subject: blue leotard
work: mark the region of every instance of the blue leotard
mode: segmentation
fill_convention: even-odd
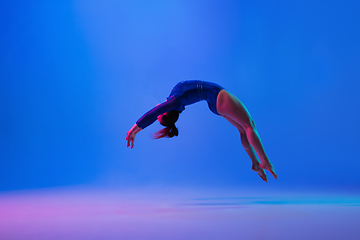
[[[183,81],[177,84],[172,90],[169,96],[165,102],[155,107],[143,115],[136,123],[139,127],[143,129],[155,122],[158,116],[164,113],[172,110],[176,110],[182,112],[185,108],[185,106],[204,100],[206,100],[211,111],[216,114],[220,115],[217,111],[216,107],[217,97],[218,93],[224,88],[217,84],[204,81],[192,80],[190,81]]]

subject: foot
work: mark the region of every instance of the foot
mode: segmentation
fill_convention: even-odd
[[[272,166],[271,162],[267,161],[269,162],[262,161],[260,165],[261,168],[267,170],[272,174],[275,179],[277,179],[277,175],[275,171],[273,166]]]
[[[267,182],[267,177],[265,171],[259,166],[261,165],[253,165],[252,168],[253,171],[257,172],[260,177],[266,182]]]

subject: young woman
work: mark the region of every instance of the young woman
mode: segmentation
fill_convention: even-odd
[[[277,175],[265,152],[256,128],[255,123],[250,114],[242,102],[236,97],[217,84],[203,81],[191,80],[193,81],[184,81],[177,84],[172,90],[169,96],[165,102],[158,105],[143,115],[127,133],[127,147],[131,146],[131,150],[134,146],[134,142],[136,134],[157,120],[166,127],[154,134],[154,138],[170,137],[178,136],[178,131],[175,125],[180,113],[185,109],[185,106],[195,103],[199,101],[206,100],[212,112],[223,117],[238,129],[241,139],[241,143],[252,161],[252,168],[263,180],[267,182],[267,177],[264,170],[268,170],[276,180]],[[259,162],[258,155],[260,159]]]

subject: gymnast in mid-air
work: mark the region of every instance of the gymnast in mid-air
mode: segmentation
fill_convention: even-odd
[[[242,102],[236,97],[219,85],[211,82],[192,80],[190,81],[183,81],[177,84],[172,90],[166,101],[156,106],[141,117],[127,133],[127,147],[131,146],[131,150],[134,146],[134,142],[136,134],[157,120],[165,127],[154,134],[155,139],[166,137],[178,136],[178,131],[175,125],[180,113],[185,110],[185,106],[204,100],[206,100],[211,111],[215,114],[223,117],[239,130],[241,139],[241,143],[252,161],[252,169],[267,183],[267,177],[264,170],[268,170],[276,180],[277,175],[265,152],[254,122],[250,114]]]

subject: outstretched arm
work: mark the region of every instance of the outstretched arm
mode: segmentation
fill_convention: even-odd
[[[136,134],[142,130],[142,128],[138,127],[136,123],[135,123],[131,129],[127,132],[127,136],[126,138],[127,142],[127,146],[128,148],[131,144],[131,150],[134,146],[134,142]]]
[[[140,128],[144,129],[148,126],[155,122],[158,116],[166,112],[168,112],[175,109],[179,107],[180,103],[179,102],[175,97],[171,97],[171,98],[160,104],[159,104],[155,107],[143,115],[136,123]]]
[[[155,107],[143,115],[133,126],[127,133],[127,138],[126,136],[127,143],[127,147],[131,146],[131,150],[134,146],[135,135],[143,129],[155,122],[157,118],[159,115],[177,108],[178,106],[179,108],[179,102],[175,99],[177,98],[173,97],[163,103],[159,104]]]

